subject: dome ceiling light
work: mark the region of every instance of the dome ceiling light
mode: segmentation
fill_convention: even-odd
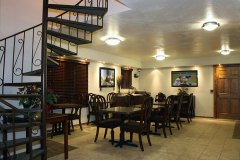
[[[110,38],[105,39],[105,43],[109,44],[107,45],[112,45],[113,46],[117,45],[122,41],[118,38],[114,37],[108,37]]]
[[[230,50],[226,49],[222,50],[221,49],[221,54],[224,55],[229,55],[230,54]]]
[[[162,54],[158,54],[160,55],[156,55],[155,58],[156,60],[160,61],[164,60],[166,56]]]
[[[205,22],[202,26],[203,29],[208,31],[212,31],[219,27],[220,25],[220,24],[214,21],[210,21],[212,22]]]

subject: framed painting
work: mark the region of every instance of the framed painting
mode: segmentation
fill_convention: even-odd
[[[99,72],[100,73],[99,78],[99,84],[100,88],[107,87],[115,87],[115,69],[110,68],[100,67]]]

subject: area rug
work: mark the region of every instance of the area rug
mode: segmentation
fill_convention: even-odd
[[[59,154],[64,153],[64,144],[62,143],[56,142],[51,140],[47,140],[47,158],[49,158],[55,156]],[[77,149],[77,147],[69,145],[68,146],[68,151],[70,151],[76,149]]]
[[[240,139],[240,121],[236,121],[235,126],[233,133],[232,139]]]

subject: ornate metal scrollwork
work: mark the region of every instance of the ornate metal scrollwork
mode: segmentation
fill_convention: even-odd
[[[40,66],[41,64],[41,59],[35,59],[35,57],[37,53],[37,51],[41,42],[42,38],[42,31],[37,31],[37,36],[40,36],[40,38],[38,42],[37,46],[34,52],[32,59],[33,61],[32,62],[34,66]]]
[[[5,55],[5,46],[0,46],[0,64],[2,62],[3,58]]]
[[[14,72],[14,75],[18,76],[22,75],[22,69],[18,67],[19,68],[15,68],[13,74]]]
[[[90,6],[93,6],[93,0],[88,0],[88,3],[90,3]]]
[[[3,84],[3,80],[4,79],[0,78],[0,86],[4,85]]]
[[[15,68],[19,59],[19,58],[24,46],[24,40],[22,39],[18,39],[18,43],[21,44],[22,44],[16,59],[14,63],[13,69],[14,67],[13,71],[14,75],[19,76],[22,74],[22,68],[17,67],[19,68]]]

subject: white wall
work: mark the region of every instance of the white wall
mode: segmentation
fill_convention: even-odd
[[[151,92],[151,94],[154,98],[158,92],[162,92],[166,94],[166,95],[177,94],[178,92],[178,87],[171,87],[171,71],[184,70],[198,70],[198,87],[195,87],[189,88],[189,93],[193,92],[195,96],[196,106],[195,112],[197,117],[198,116],[213,117],[214,115],[213,109],[214,105],[214,97],[213,93],[210,93],[210,90],[213,89],[213,67],[211,66],[203,66],[199,67],[189,67],[173,68],[151,69],[143,69],[141,72],[139,84],[141,89]]]
[[[102,95],[106,97],[109,92],[118,92],[118,88],[117,87],[113,88],[102,88],[100,91],[99,84],[99,68],[102,67],[112,68],[115,69],[115,85],[116,83],[116,77],[119,75],[121,75],[121,67],[119,66],[114,65],[104,64],[97,62],[90,62],[89,66],[88,67],[88,92],[91,93],[98,94]],[[87,113],[88,113],[86,108],[85,107],[82,111],[82,123],[88,122],[87,121]],[[132,85],[138,89],[139,87],[139,78],[136,78],[132,77]],[[121,89],[121,93],[126,93],[129,91],[126,89]],[[137,72],[135,68],[132,73],[133,73],[132,76]],[[74,123],[78,123],[77,121]]]

